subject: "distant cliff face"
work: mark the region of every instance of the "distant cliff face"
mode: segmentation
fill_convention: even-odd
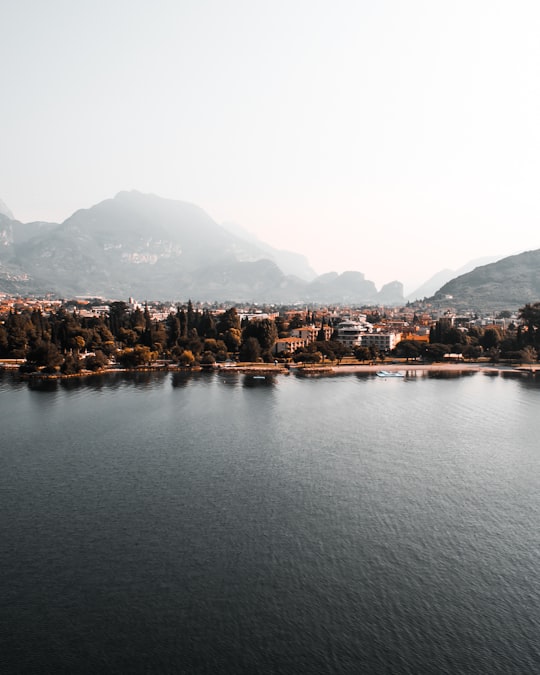
[[[448,296],[452,296],[452,304],[461,307],[499,310],[503,309],[518,308],[528,302],[540,301],[540,249],[504,258],[494,263],[477,267],[472,271],[457,277],[444,285],[439,290],[432,298],[436,301],[442,301]]]
[[[79,210],[61,224],[39,222],[23,224],[4,215],[0,216],[0,290],[11,293],[18,282],[20,292],[53,293],[63,296],[90,295],[118,298],[133,296],[143,299],[181,300],[189,298],[212,301],[245,302],[318,302],[375,304],[381,301],[399,303],[403,298],[401,285],[395,285],[379,294],[374,285],[359,272],[331,273],[309,281],[301,277],[312,272],[301,255],[276,250],[251,239],[245,239],[219,225],[196,205],[135,192],[121,192],[115,198],[106,200],[88,209]],[[284,273],[277,263],[282,260],[289,273]]]
[[[13,220],[14,218],[13,214],[11,212],[5,203],[0,199],[0,215],[5,215],[8,219]]]

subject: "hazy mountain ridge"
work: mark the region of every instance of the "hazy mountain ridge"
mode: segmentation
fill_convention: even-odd
[[[449,269],[445,269],[438,272],[431,277],[411,293],[407,294],[407,299],[412,301],[433,296],[440,288],[450,281],[457,277],[467,273],[480,266],[495,262],[503,258],[503,254],[496,256],[486,256],[472,260],[456,270]]]
[[[312,281],[317,278],[317,275],[311,267],[307,258],[302,254],[282,249],[276,249],[262,241],[255,235],[239,225],[235,223],[226,222],[221,225],[228,231],[242,239],[250,242],[257,246],[268,259],[276,263],[285,275],[291,275],[299,277],[307,281]]]
[[[315,276],[305,256],[284,250],[277,250],[251,236],[241,237],[218,224],[200,208],[191,204],[132,191],[119,194],[87,209],[80,209],[61,224],[39,222],[26,224],[10,219],[8,215],[0,215],[0,291],[12,293],[53,293],[64,296],[89,295],[167,299],[185,299],[189,297],[202,300],[276,302],[335,302],[378,303],[382,297],[394,303],[403,301],[403,290],[399,282],[385,286],[380,297],[373,282],[367,281],[360,272]]]
[[[535,302],[540,301],[540,249],[509,256],[496,262],[477,267],[470,272],[463,274],[443,285],[431,299],[435,302],[449,302],[456,307],[500,310],[505,309],[518,308],[528,302]]]
[[[9,220],[14,220],[14,217],[12,213],[4,202],[0,199],[0,215],[6,216]]]
[[[22,223],[9,217],[10,212],[3,202],[0,217],[0,292],[12,294],[55,294],[61,296],[93,295],[114,298],[136,297],[142,299],[185,300],[189,298],[211,301],[250,302],[372,304],[404,304],[403,286],[398,280],[387,283],[379,290],[359,271],[331,272],[315,277],[304,255],[275,249],[235,226],[222,227],[197,205],[134,192],[123,192],[92,207],[78,210],[61,224],[42,222]],[[515,307],[540,298],[540,251],[531,251],[476,267],[482,259],[469,262],[452,280],[444,279],[451,271],[443,270],[409,296],[410,300],[429,296],[429,283],[443,283],[431,294],[435,303],[450,301],[462,307]]]

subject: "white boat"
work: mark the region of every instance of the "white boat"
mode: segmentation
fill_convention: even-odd
[[[400,372],[396,371],[391,371],[381,370],[376,373],[378,377],[383,377],[387,378],[390,377],[396,378],[394,377],[403,378],[404,374]]]

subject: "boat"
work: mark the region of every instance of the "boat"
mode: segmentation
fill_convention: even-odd
[[[404,374],[400,372],[396,371],[391,371],[381,370],[376,373],[378,377],[391,378],[403,378]]]

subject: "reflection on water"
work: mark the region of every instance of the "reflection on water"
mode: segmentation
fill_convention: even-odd
[[[28,381],[28,386],[32,391],[41,392],[54,392],[58,390],[59,384],[59,380],[54,378],[50,379],[39,378],[31,377]]]
[[[262,387],[270,387],[275,386],[276,382],[276,375],[268,374],[263,375],[259,374],[254,375],[252,374],[245,374],[243,378],[242,385],[247,388]]]
[[[460,370],[450,371],[441,370],[439,371],[424,371],[429,379],[457,379],[463,377],[469,377],[474,375],[475,373],[470,370]]]
[[[173,372],[171,379],[171,383],[173,388],[183,388],[189,385],[192,378],[192,374],[185,372]]]

